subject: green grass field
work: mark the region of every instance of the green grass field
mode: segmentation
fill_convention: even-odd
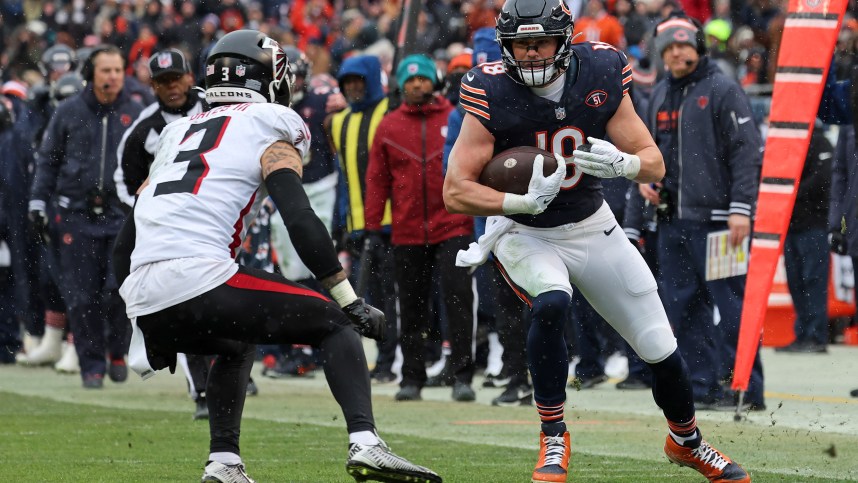
[[[185,393],[183,376],[164,374],[143,383],[133,375],[125,385],[107,383],[102,391],[82,391],[78,377],[55,375],[50,369],[0,368],[0,481],[31,482],[198,482],[207,454],[208,426],[191,420],[192,404]],[[396,452],[438,471],[449,482],[528,482],[536,458],[538,425],[532,408],[495,408],[487,404],[499,391],[479,388],[477,403],[465,404],[449,402],[449,389],[425,389],[423,402],[397,403],[391,399],[396,386],[374,386],[376,418],[382,435]],[[830,396],[824,387],[811,387],[818,394],[769,392],[769,411],[747,415],[746,420],[736,424],[729,413],[699,413],[700,426],[709,442],[738,460],[751,473],[754,482],[817,482],[858,481],[858,400]],[[347,440],[340,413],[321,378],[274,381],[258,377],[261,395],[248,399],[243,427],[242,452],[249,474],[260,482],[351,482],[344,470]],[[592,391],[570,392],[567,413],[573,444],[570,482],[700,482],[704,479],[690,470],[669,464],[661,451],[666,428],[647,391],[617,391],[608,383]],[[841,368],[857,355],[853,350],[838,361],[825,361]],[[785,359],[777,366],[794,376],[800,372]],[[821,367],[822,373],[832,375],[828,367]],[[769,384],[783,391],[789,387]]]

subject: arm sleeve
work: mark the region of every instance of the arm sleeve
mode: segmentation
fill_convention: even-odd
[[[751,216],[757,195],[762,159],[763,143],[752,113],[749,100],[739,85],[734,83],[723,94],[723,103],[719,113],[721,139],[727,151],[726,158],[730,172],[729,213]]]
[[[139,123],[125,133],[117,149],[118,166],[114,174],[114,178],[118,196],[122,202],[128,205],[133,205],[136,192],[148,175],[149,168],[154,158],[150,153],[145,150],[146,133],[147,129],[138,129]]]
[[[381,224],[384,214],[386,201],[390,196],[392,182],[387,157],[384,146],[384,133],[387,127],[383,119],[379,126],[370,151],[365,183],[366,189],[364,203],[365,230],[381,230]]]
[[[837,230],[841,228],[841,221],[845,214],[844,203],[846,199],[848,178],[848,170],[847,166],[850,161],[854,161],[855,148],[850,148],[854,143],[854,130],[849,126],[843,126],[839,132],[832,168],[830,201],[829,212],[829,230]]]
[[[301,183],[301,179],[295,171],[284,167],[273,172],[265,180],[265,184],[271,198],[277,206],[291,239],[293,245],[301,260],[316,277],[320,280],[343,270],[335,251],[333,242],[325,225],[321,222],[311,206]]]
[[[41,203],[40,209],[45,209],[45,205],[52,195],[55,189],[63,153],[63,132],[62,119],[64,118],[63,111],[57,111],[48,124],[44,132],[42,143],[36,157],[34,177],[31,188],[30,195],[31,209],[33,201]]]

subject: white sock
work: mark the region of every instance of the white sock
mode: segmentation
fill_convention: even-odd
[[[379,444],[379,439],[377,435],[374,431],[357,431],[359,432],[349,433],[349,440],[350,444],[355,443],[367,446],[373,446]]]
[[[234,453],[228,452],[217,452],[215,453],[210,453],[208,460],[215,461],[225,465],[229,465],[230,466],[240,464],[242,463],[240,456]]]

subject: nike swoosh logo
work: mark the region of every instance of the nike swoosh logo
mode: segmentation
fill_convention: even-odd
[[[618,225],[616,225],[609,230],[602,231],[606,236],[610,236],[611,233],[616,229]]]
[[[737,119],[738,124],[743,124],[751,120],[751,117],[741,117]]]
[[[470,81],[472,81],[474,79],[474,75],[473,74],[469,72],[467,75],[467,79]]]

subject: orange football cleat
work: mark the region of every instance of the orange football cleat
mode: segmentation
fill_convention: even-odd
[[[541,431],[540,436],[540,451],[539,458],[532,476],[532,483],[565,483],[567,480],[567,469],[571,453],[570,440],[570,435],[567,430],[562,436],[546,436]]]
[[[712,483],[750,483],[751,479],[747,472],[739,465],[705,441],[701,441],[699,448],[688,448],[677,444],[668,434],[664,450],[669,460],[678,465],[692,468],[706,477]]]

